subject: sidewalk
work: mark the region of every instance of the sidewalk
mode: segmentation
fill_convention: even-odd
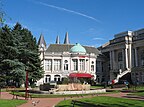
[[[28,102],[17,107],[34,107],[32,106],[37,107],[53,107],[61,101],[65,99],[63,98],[32,98],[32,100],[28,100]],[[13,99],[13,95],[9,94],[9,92],[2,92],[1,95],[1,99],[11,99],[12,100]],[[18,99],[22,100],[26,100],[25,99],[24,97],[18,97]]]

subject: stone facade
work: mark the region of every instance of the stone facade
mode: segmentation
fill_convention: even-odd
[[[62,81],[63,78],[68,77],[70,73],[88,73],[94,76],[94,79],[96,79],[96,61],[98,54],[99,56],[99,50],[98,52],[97,48],[88,46],[82,46],[79,44],[74,45],[70,44],[69,43],[68,37],[68,33],[66,33],[66,38],[64,42],[64,44],[59,44],[59,41],[57,37],[56,42],[56,44],[50,44],[48,47],[44,45],[46,44],[44,40],[38,40],[42,42],[39,43],[40,56],[45,73],[44,72],[44,77],[37,82],[37,86],[38,85],[45,83],[48,83],[52,81],[59,82],[57,81]],[[41,37],[39,38],[43,38],[45,37]]]
[[[131,79],[134,84],[136,80],[134,79],[137,79],[137,83],[143,83],[144,83],[144,71],[142,70],[140,71],[137,69],[134,68],[142,68],[144,65],[144,29],[139,29],[141,30],[133,31],[128,31],[117,34],[113,37],[115,38],[111,40],[106,44],[100,47],[99,48],[102,54],[106,56],[108,60],[105,60],[102,66],[110,70],[104,72],[109,72],[108,75],[105,76],[104,80],[107,81],[111,80],[109,81],[115,80],[115,82],[117,82],[126,75],[128,74],[131,75]],[[123,78],[131,82],[130,79],[130,78],[127,77]],[[101,77],[101,75],[96,75],[99,77]],[[105,78],[108,77],[110,78]]]

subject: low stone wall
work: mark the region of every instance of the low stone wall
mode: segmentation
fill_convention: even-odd
[[[57,85],[58,92],[59,91],[75,91],[86,90],[90,90],[90,84],[83,84],[71,83],[72,84],[64,85]]]
[[[89,90],[75,91],[62,91],[54,92],[53,94],[61,95],[66,94],[87,94],[94,93],[92,94],[97,93],[105,93],[106,91],[106,89],[98,89],[96,90]]]

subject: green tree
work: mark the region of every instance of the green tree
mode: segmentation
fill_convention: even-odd
[[[28,68],[29,76],[29,81],[32,86],[38,79],[42,78],[43,74],[43,71],[41,65],[41,61],[39,57],[38,44],[37,46],[36,38],[34,38],[30,31],[28,29],[22,28],[20,24],[18,23],[14,26],[13,30],[13,34],[14,33],[16,37],[14,38],[17,38],[19,41],[20,42],[19,49],[20,55],[19,53],[19,58],[22,63],[26,65],[25,66]]]
[[[0,35],[0,68],[1,80],[4,80],[5,81],[7,85],[12,85],[17,83],[18,81],[20,84],[20,79],[23,80],[22,77],[23,79],[24,72],[20,72],[24,70],[24,66],[23,63],[19,62],[18,58],[17,60],[18,54],[18,50],[16,46],[17,46],[15,39],[12,33],[10,28],[6,25],[2,28]],[[18,76],[20,77],[19,81],[17,80],[16,82],[16,77]]]
[[[24,84],[26,71],[27,69],[29,73],[29,80],[30,84],[33,84],[43,76],[43,71],[41,65],[41,60],[39,59],[39,55],[38,46],[36,42],[36,40],[28,29],[22,28],[22,27],[18,22],[14,27],[13,29],[10,29],[7,25],[1,28],[3,29],[0,32],[0,77],[0,81],[5,81],[7,85],[13,84],[11,85],[20,86],[23,82]]]

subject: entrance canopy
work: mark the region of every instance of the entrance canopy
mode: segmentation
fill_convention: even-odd
[[[73,77],[80,78],[90,78],[95,77],[93,75],[86,73],[72,73],[68,75],[70,76],[68,77],[72,77],[75,78]]]

